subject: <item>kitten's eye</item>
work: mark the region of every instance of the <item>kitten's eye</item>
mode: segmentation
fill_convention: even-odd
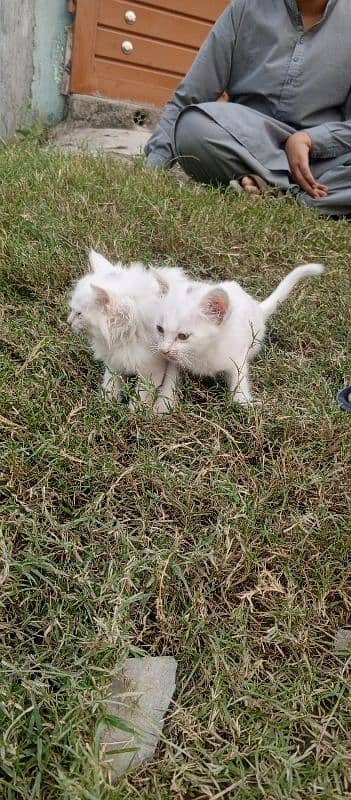
[[[180,333],[179,333],[177,337],[178,339],[182,341],[187,341],[185,340],[189,339],[190,334]]]
[[[164,334],[164,330],[162,326],[160,325],[156,325],[156,327],[157,331],[161,334]]]

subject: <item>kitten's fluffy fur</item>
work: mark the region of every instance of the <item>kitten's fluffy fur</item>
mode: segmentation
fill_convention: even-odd
[[[96,359],[103,361],[106,367],[102,385],[108,396],[119,398],[123,386],[121,376],[138,375],[141,379],[139,390],[140,400],[150,402],[154,397],[154,387],[160,390],[153,409],[160,412],[166,411],[173,401],[175,378],[175,367],[167,361],[154,342],[155,318],[162,293],[169,288],[174,289],[187,278],[180,268],[147,269],[142,263],[136,262],[127,267],[119,262],[113,265],[101,255],[92,250],[89,255],[91,271],[78,281],[71,295],[69,321],[74,331],[84,334],[88,339]]]
[[[323,271],[323,266],[316,264],[306,264],[291,271],[267,299],[260,303],[244,291],[236,282],[228,281],[217,284],[203,283],[181,284],[171,287],[161,303],[159,316],[156,321],[156,330],[159,352],[173,364],[198,375],[209,376],[224,375],[234,400],[242,404],[249,404],[252,400],[249,378],[249,363],[260,350],[264,336],[267,322],[278,306],[290,293],[297,282],[306,277],[320,275]]]

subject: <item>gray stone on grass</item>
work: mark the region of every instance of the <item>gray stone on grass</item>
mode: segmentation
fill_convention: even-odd
[[[334,642],[336,652],[344,652],[351,651],[351,629],[342,628],[337,631],[335,638],[335,644]]]
[[[107,725],[102,734],[102,760],[110,772],[112,780],[129,770],[137,768],[142,762],[152,759],[163,728],[164,718],[174,692],[177,663],[173,657],[127,658],[120,676],[112,682],[106,710],[109,723],[111,717],[115,717],[115,723]]]

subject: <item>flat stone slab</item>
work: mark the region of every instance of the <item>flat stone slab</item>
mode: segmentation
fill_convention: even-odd
[[[110,155],[127,159],[143,154],[144,147],[152,131],[145,128],[137,128],[133,129],[80,127],[73,126],[69,123],[65,123],[56,127],[53,131],[50,140],[50,144],[64,151],[74,153],[84,150],[91,153],[97,153],[102,151]]]
[[[343,628],[338,630],[336,634],[334,644],[336,652],[346,652],[349,650],[351,654],[351,629],[347,629]]]
[[[135,769],[143,762],[152,759],[163,728],[164,718],[175,690],[175,680],[177,663],[173,657],[146,657],[126,659],[121,675],[112,682],[106,708],[108,717],[116,717],[115,725],[110,725],[102,731],[102,761],[109,770],[112,780],[123,774],[128,770]]]

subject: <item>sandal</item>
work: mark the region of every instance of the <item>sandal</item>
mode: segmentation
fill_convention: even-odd
[[[241,177],[240,182],[241,184],[242,179],[245,177],[250,178],[253,182],[261,194],[262,194],[270,188],[268,183],[262,178],[259,175],[255,174],[248,174],[246,175]]]
[[[243,176],[239,179],[232,179],[229,183],[229,185],[234,192],[239,195],[246,191],[241,184],[242,180],[246,177],[252,180],[259,191],[259,194],[263,194],[268,193],[272,194],[277,197],[281,198],[285,195],[284,191],[267,183],[263,178],[256,174],[248,174]],[[250,191],[245,193],[250,194]]]
[[[259,176],[255,174],[250,174],[242,176],[240,179],[232,179],[229,183],[229,185],[235,193],[239,195],[243,193],[246,190],[242,187],[241,182],[245,176],[250,178],[255,184],[260,194],[264,193],[269,187],[266,181]]]

